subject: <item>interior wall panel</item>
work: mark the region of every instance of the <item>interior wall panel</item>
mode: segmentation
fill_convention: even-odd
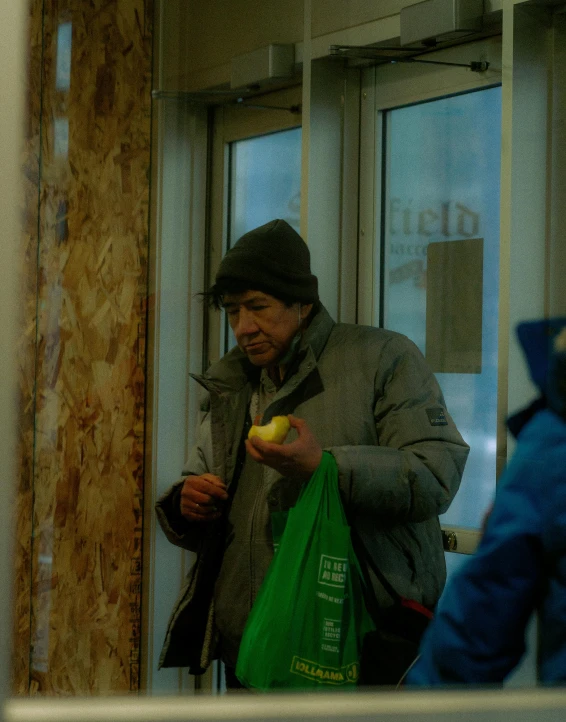
[[[399,14],[402,7],[415,4],[409,0],[350,0],[346,3],[341,0],[312,0],[312,38],[342,30],[358,26],[368,22]]]
[[[230,63],[232,58],[266,46],[272,43],[297,43],[303,40],[303,0],[230,0],[192,0],[182,4],[182,9],[176,10],[179,0],[173,0],[163,11],[163,35],[173,52],[165,54],[163,83],[167,89],[197,90],[229,83],[230,79]]]
[[[93,694],[138,690],[139,684],[145,363],[151,98],[152,0],[46,0],[34,6],[31,28],[41,27],[43,48],[40,109],[39,222],[29,245],[38,248],[37,321],[35,416],[31,440],[29,426],[22,425],[23,468],[33,469],[31,531],[25,487],[19,494],[20,599],[25,595],[26,548],[31,556],[30,624],[22,610],[15,623],[21,635],[16,644],[17,690],[51,694]],[[35,336],[32,304],[34,267],[27,268],[30,300],[26,303],[30,340]],[[22,370],[23,386],[30,381],[30,365]],[[25,655],[30,659],[26,683]],[[26,645],[26,624],[31,638]]]
[[[312,37],[316,38],[328,34],[352,28],[362,28],[364,24],[369,23],[399,14],[403,8],[420,2],[423,0],[349,0],[345,2],[341,0],[309,0],[312,4]],[[499,11],[502,7],[502,0],[484,0],[483,9],[485,15]]]

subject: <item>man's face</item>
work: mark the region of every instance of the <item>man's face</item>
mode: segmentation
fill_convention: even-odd
[[[313,304],[302,304],[296,303],[290,306],[264,292],[250,290],[242,293],[225,295],[223,301],[229,322],[239,347],[245,353],[252,364],[261,367],[275,366],[286,353],[301,323],[311,310]]]

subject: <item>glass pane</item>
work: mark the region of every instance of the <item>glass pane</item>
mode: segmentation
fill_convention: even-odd
[[[275,218],[285,219],[298,233],[300,222],[301,146],[302,129],[300,127],[234,142],[230,146],[230,187],[229,192],[228,247],[245,233]],[[237,343],[226,322],[226,351]]]
[[[299,232],[300,219],[300,189],[301,143],[302,129],[300,127],[292,129],[235,142],[230,145],[230,192],[229,245],[246,232],[275,218],[280,218],[285,220]]]
[[[497,342],[499,257],[499,207],[501,88],[497,87],[388,111],[385,116],[386,169],[384,195],[383,326],[404,333],[418,345],[438,377],[449,410],[471,450],[460,491],[441,522],[474,528],[479,526],[495,490],[496,454]]]

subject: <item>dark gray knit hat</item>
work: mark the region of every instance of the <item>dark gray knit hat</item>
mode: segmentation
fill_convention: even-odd
[[[306,303],[312,303],[318,300],[318,281],[316,276],[311,273],[309,248],[299,234],[285,220],[277,219],[245,233],[226,254],[221,262],[216,277],[216,286],[220,288],[228,282],[233,281],[246,284],[249,289],[261,290],[272,295]]]

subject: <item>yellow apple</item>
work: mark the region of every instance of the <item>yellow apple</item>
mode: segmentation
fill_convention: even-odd
[[[261,425],[262,426],[254,425],[249,429],[248,438],[256,436],[265,441],[278,444],[282,444],[285,439],[290,428],[290,423],[287,416],[274,416],[269,424]]]

